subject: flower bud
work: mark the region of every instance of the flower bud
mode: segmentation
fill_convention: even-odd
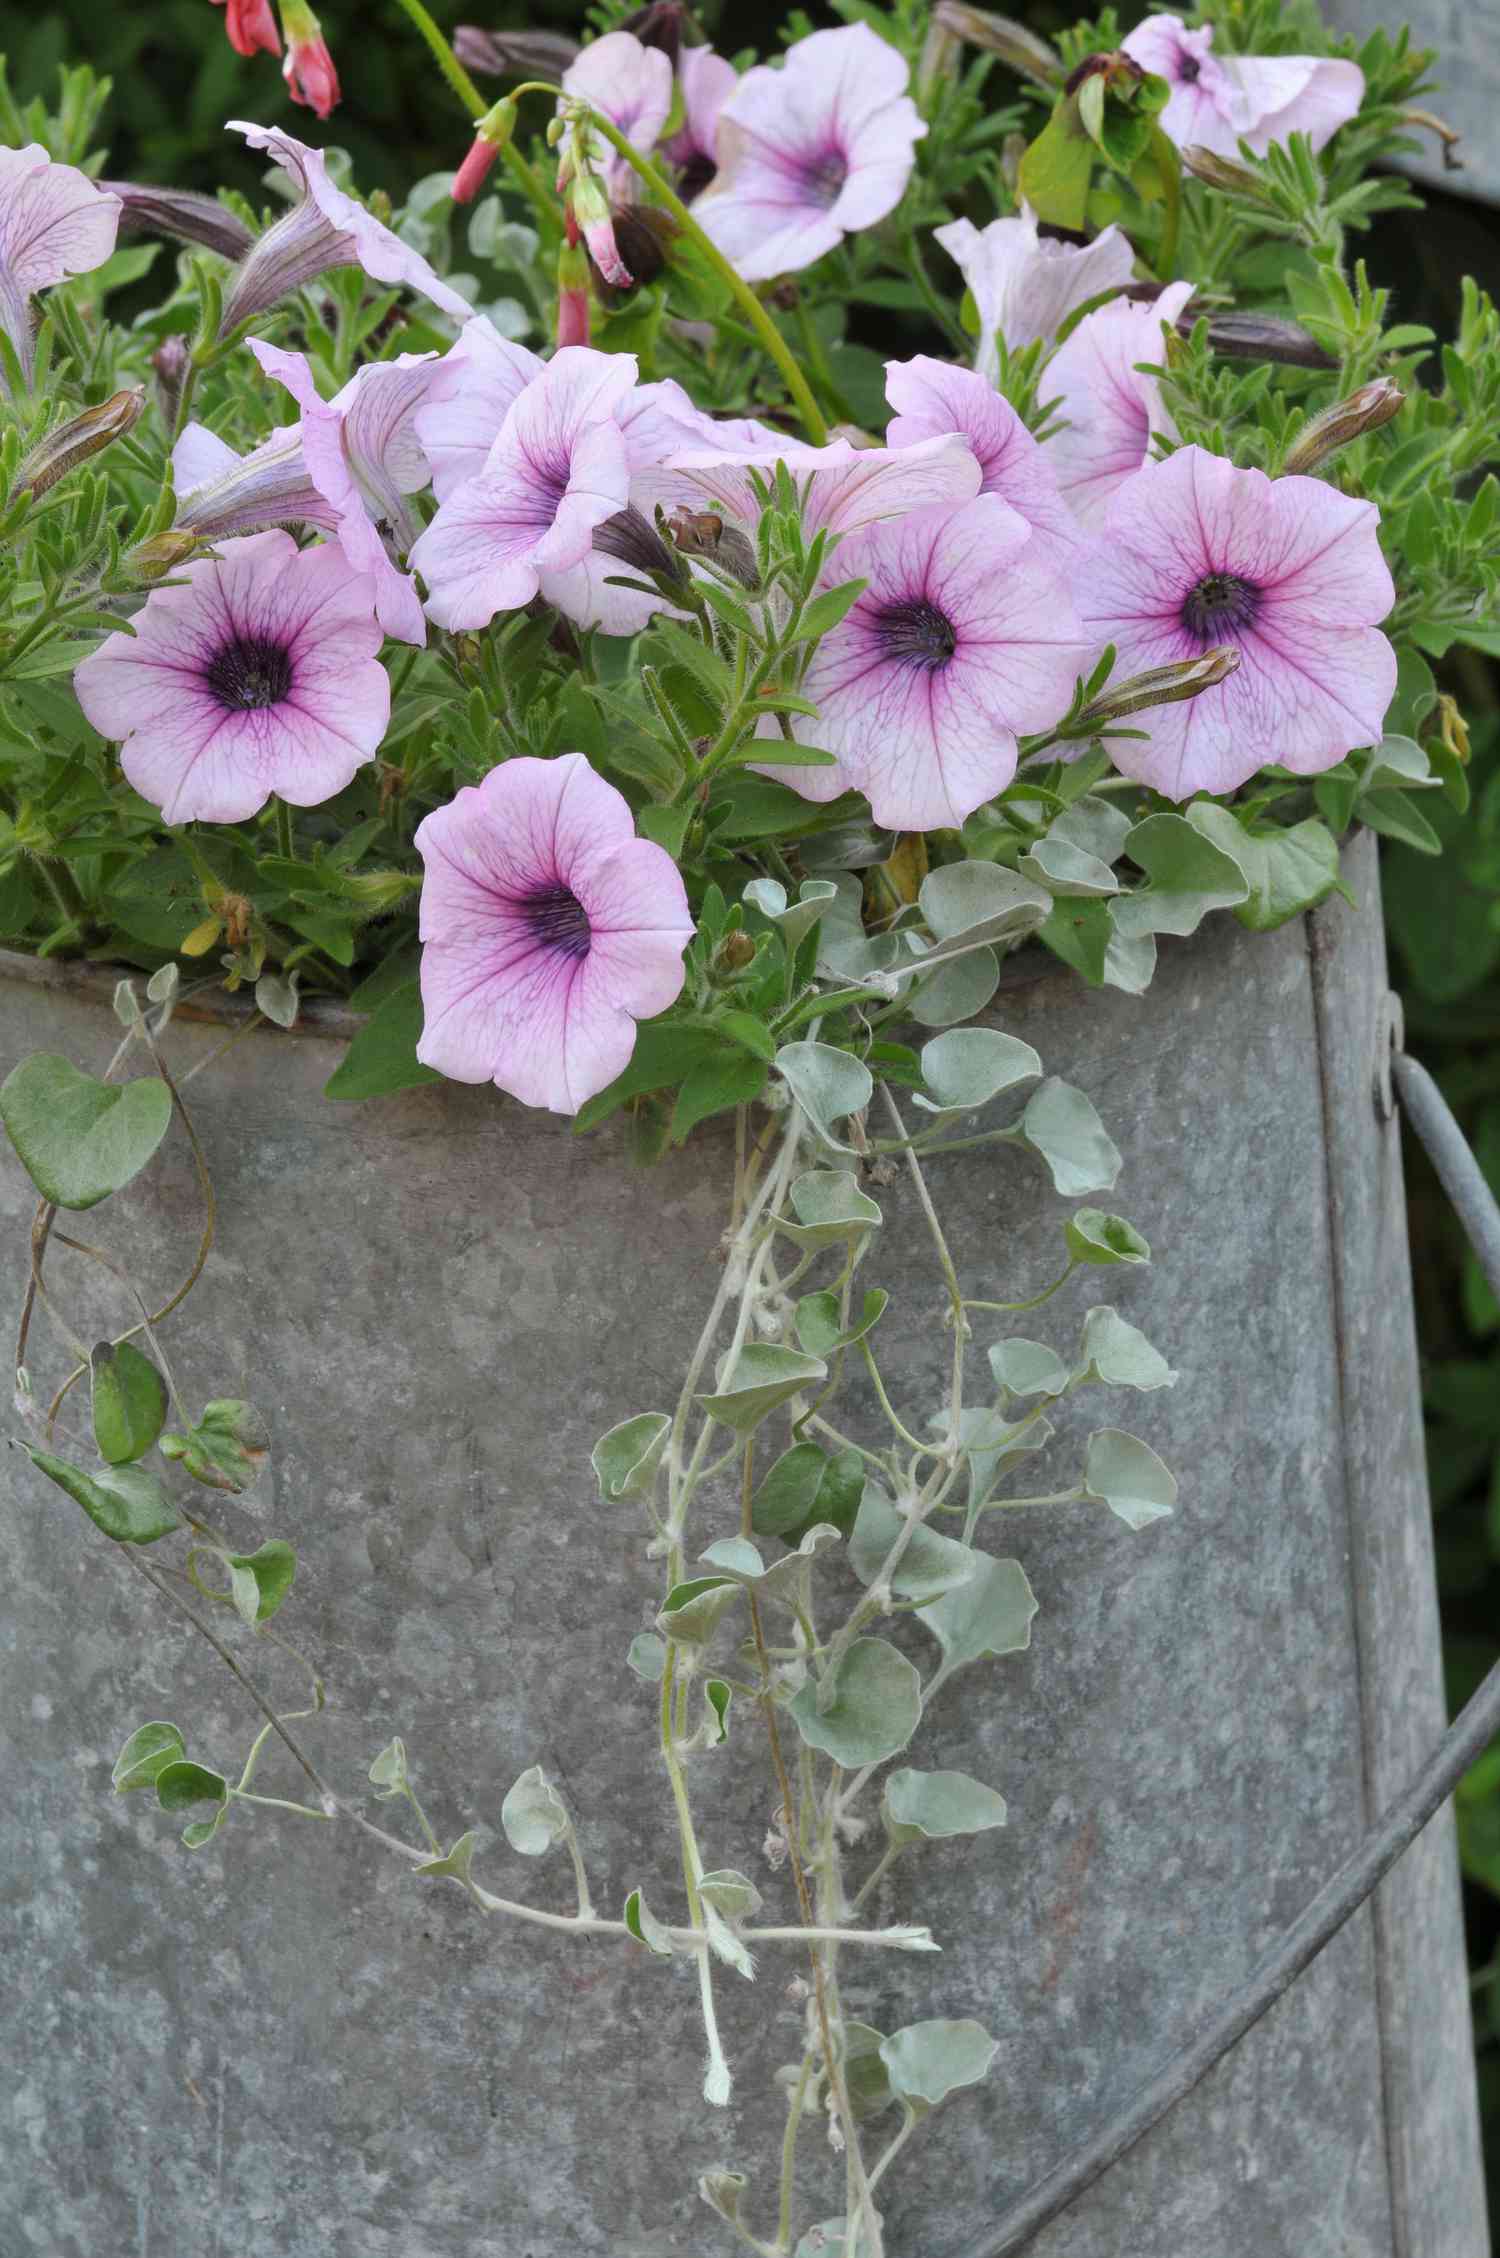
[[[1049,44],[1020,23],[966,4],[966,0],[939,0],[933,12],[933,24],[955,38],[1001,58],[1015,71],[1051,88],[1059,85],[1065,76],[1062,60]]]
[[[517,112],[514,97],[503,97],[478,122],[473,144],[454,178],[451,194],[454,204],[468,203],[474,199],[500,153],[510,142],[514,134]]]
[[[1309,473],[1340,448],[1392,421],[1404,404],[1406,395],[1388,378],[1379,378],[1365,385],[1313,418],[1302,430],[1282,465],[1283,476]]]
[[[709,966],[710,979],[718,983],[733,981],[755,961],[756,943],[750,934],[740,928],[725,934],[715,948]]]
[[[701,32],[696,43],[685,36],[698,29],[682,0],[648,0],[648,4],[621,19],[616,27],[633,34],[644,47],[655,48],[666,54],[676,72],[682,46],[701,42]]]
[[[465,69],[478,75],[560,79],[582,51],[578,42],[562,34],[543,31],[488,31],[473,25],[459,25],[453,35],[453,51]]]
[[[568,345],[587,345],[590,337],[590,302],[588,261],[581,244],[565,242],[560,248],[558,262],[558,304],[556,341],[559,348]]]
[[[145,541],[125,555],[124,567],[134,579],[147,584],[161,580],[192,556],[199,546],[199,534],[185,529],[169,529]]]
[[[1266,206],[1271,200],[1264,183],[1246,167],[1199,145],[1193,143],[1180,151],[1181,161],[1185,170],[1205,185],[1226,194],[1242,197]]]
[[[248,251],[255,238],[249,227],[216,198],[189,191],[110,180],[98,185],[121,200],[120,229],[163,235],[200,244],[230,260],[237,261]]]
[[[145,405],[144,389],[139,387],[119,391],[103,404],[86,410],[49,431],[20,463],[16,476],[16,490],[29,489],[33,499],[40,497],[70,471],[130,431],[139,420]]]
[[[700,557],[716,565],[747,588],[754,589],[759,581],[758,563],[754,546],[748,536],[739,529],[728,525],[716,512],[675,512],[667,523],[674,545],[683,555]]]
[[[1212,646],[1192,660],[1175,662],[1134,675],[1109,689],[1078,716],[1068,735],[1083,734],[1121,722],[1136,713],[1167,703],[1181,702],[1220,684],[1239,668],[1241,661],[1239,650],[1230,645]]]
[[[281,0],[282,28],[287,42],[282,72],[293,102],[312,108],[319,119],[326,119],[342,98],[337,73],[318,20],[306,0]]]
[[[1261,360],[1319,370],[1331,370],[1338,364],[1306,329],[1287,317],[1267,313],[1224,310],[1209,313],[1209,342],[1214,353],[1227,358]],[[1184,336],[1190,336],[1200,314],[1190,303],[1179,318],[1176,329]],[[1158,286],[1151,284],[1148,293],[1154,297]]]
[[[151,358],[151,364],[157,380],[158,403],[169,432],[175,431],[183,384],[191,361],[191,351],[186,337],[174,333],[166,337]]]
[[[595,552],[620,563],[648,579],[658,577],[680,587],[686,584],[688,576],[680,558],[638,508],[631,506],[606,519],[594,529],[593,546]]]
[[[934,16],[929,22],[917,68],[916,91],[919,106],[927,107],[938,89],[957,80],[962,60],[962,41]]]

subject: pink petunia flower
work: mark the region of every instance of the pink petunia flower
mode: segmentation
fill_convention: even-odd
[[[604,113],[641,155],[650,156],[672,107],[674,75],[669,57],[658,48],[645,46],[631,32],[621,30],[608,33],[586,46],[564,74],[561,82],[564,95]],[[610,197],[630,196],[636,177],[627,162],[600,136],[595,136],[594,165]]]
[[[34,361],[30,301],[35,294],[67,278],[94,271],[113,253],[121,211],[121,199],[102,190],[79,169],[53,161],[38,143],[17,149],[0,147],[0,326],[13,346],[24,378],[29,382]]]
[[[75,670],[74,687],[86,717],[102,735],[121,744],[121,764],[131,784],[173,824],[196,820],[239,822],[255,814],[273,793],[294,806],[314,806],[343,790],[384,737],[389,718],[390,682],[376,657],[381,641],[369,578],[352,574],[337,545],[300,550],[285,532],[269,531],[225,543],[219,555],[185,565],[179,584],[155,590],[133,621],[134,634],[114,633]]]
[[[512,758],[424,819],[415,837],[426,868],[420,902],[421,984],[425,1021],[418,1059],[457,1081],[494,1084],[526,1103],[570,1115],[624,1070],[634,1048],[637,1021],[667,1009],[683,988],[683,952],[694,931],[681,876],[662,847],[637,839],[627,801],[576,753],[549,760]]]
[[[1036,554],[1061,569],[1079,543],[1078,527],[1060,493],[1051,460],[1009,402],[977,373],[920,355],[905,362],[887,362],[886,395],[895,412],[886,430],[887,445],[898,451],[949,432],[960,432],[981,467],[980,493],[995,493],[1026,520],[1037,537]]]
[[[1315,151],[1324,147],[1337,129],[1358,113],[1366,87],[1362,71],[1351,61],[1326,57],[1213,55],[1213,25],[1190,31],[1176,15],[1158,14],[1149,17],[1125,38],[1121,47],[1144,69],[1167,80],[1172,92],[1158,122],[1178,147],[1200,146],[1224,157],[1236,156],[1241,139],[1259,156],[1294,132],[1307,134]]]
[[[1224,683],[1189,701],[1153,710],[1143,722],[1151,739],[1114,741],[1116,766],[1172,799],[1230,791],[1271,762],[1305,775],[1330,767],[1356,747],[1378,742],[1396,683],[1395,651],[1376,626],[1394,602],[1394,587],[1377,539],[1378,510],[1311,476],[1267,477],[1191,446],[1141,470],[1120,489],[1103,519],[1079,596],[1079,608],[1096,645],[1115,644],[1119,677],[1193,658],[1216,644],[1237,648],[1241,665]]]
[[[243,458],[202,424],[190,422],[177,441],[172,452],[173,483],[177,499],[175,526],[208,542],[296,522],[331,532],[336,529],[336,514],[310,478],[304,457],[299,425],[277,429]]]
[[[1094,528],[1123,482],[1153,457],[1155,436],[1176,439],[1176,428],[1162,398],[1159,381],[1136,364],[1162,365],[1166,337],[1193,293],[1191,283],[1169,284],[1150,305],[1117,300],[1084,317],[1049,362],[1040,388],[1067,423],[1045,443],[1062,492],[1084,527]]]
[[[301,193],[298,203],[263,234],[239,264],[226,294],[220,334],[225,335],[243,321],[279,303],[287,295],[334,267],[358,264],[373,281],[410,288],[462,324],[473,314],[468,302],[436,274],[427,261],[328,178],[324,156],[283,131],[231,120],[229,129],[242,133],[252,147],[267,152],[289,175]]]
[[[607,355],[582,347],[567,347],[516,398],[490,449],[480,475],[455,486],[411,551],[410,561],[428,583],[428,615],[447,629],[473,629],[543,593],[545,577],[580,565],[590,554],[595,527],[627,506],[630,481],[627,449],[615,412],[635,382],[637,364],[631,355]]]
[[[708,46],[683,47],[678,58],[677,79],[683,106],[683,124],[661,145],[659,154],[676,169],[678,194],[690,205],[709,188],[718,171],[718,120],[724,105],[739,82],[734,66]]]
[[[934,238],[957,263],[979,312],[980,332],[974,367],[994,383],[999,373],[998,338],[1013,352],[1037,340],[1051,341],[1068,317],[1091,299],[1121,287],[1131,279],[1134,257],[1130,243],[1113,224],[1082,248],[1040,236],[1037,215],[1025,206],[1019,215],[995,220],[980,231],[964,218],[934,230]]]
[[[274,12],[269,0],[227,0],[226,32],[232,49],[243,57],[251,57],[260,50],[279,56],[281,48]],[[215,4],[226,5],[226,0],[215,0]]]
[[[431,467],[432,483],[439,502],[445,501],[458,485],[481,474],[489,451],[517,397],[547,366],[528,349],[502,337],[484,317],[475,317],[438,362],[424,400],[415,413],[415,432]]]
[[[758,66],[747,72],[719,110],[717,132],[718,175],[695,206],[695,216],[744,279],[757,282],[808,267],[847,235],[881,221],[899,202],[914,168],[914,145],[928,131],[908,93],[908,65],[897,51],[863,23],[814,33],[790,47],[780,67]]]
[[[1048,728],[1066,711],[1087,651],[1084,633],[1066,586],[1038,555],[1035,537],[1017,512],[991,493],[956,507],[936,507],[878,524],[841,543],[827,571],[829,582],[863,577],[869,584],[845,618],[819,645],[801,687],[819,707],[818,720],[798,718],[799,739],[834,753],[835,767],[765,768],[807,798],[825,802],[852,788],[865,793],[877,823],[909,832],[954,826],[1011,780],[1018,762],[1018,735]]]
[[[426,622],[414,581],[395,566],[389,548],[402,555],[414,545],[420,527],[405,498],[429,484],[430,470],[416,430],[416,418],[440,365],[436,355],[407,355],[363,366],[330,402],[320,398],[306,357],[251,338],[249,346],[264,372],[284,385],[302,411],[299,427],[304,461],[311,482],[333,515],[338,539],[352,571],[369,574],[374,584],[376,615],[387,635],[412,644],[426,644]]]
[[[282,23],[288,47],[283,63],[283,75],[293,102],[311,108],[320,119],[326,119],[341,100],[337,73],[318,20],[305,0],[281,0]]]

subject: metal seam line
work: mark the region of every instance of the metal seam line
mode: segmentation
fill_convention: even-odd
[[[1246,1979],[1201,2021],[1195,2034],[1102,2126],[952,2258],[1012,2258],[1127,2153],[1209,2074],[1228,2051],[1282,1996],[1367,1899],[1395,1862],[1446,1801],[1462,1776],[1500,1729],[1500,1666],[1497,1662],[1411,1783]],[[1500,1210],[1463,1134],[1432,1078],[1415,1060],[1397,1052],[1391,1070],[1405,1112],[1454,1206],[1488,1280],[1500,1295]]]

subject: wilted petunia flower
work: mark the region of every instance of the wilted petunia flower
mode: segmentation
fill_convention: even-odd
[[[635,382],[637,365],[632,355],[606,355],[582,346],[561,349],[538,378],[520,393],[493,442],[480,475],[454,487],[411,551],[411,562],[428,583],[428,615],[444,628],[474,629],[546,592],[545,576],[579,566],[590,554],[594,527],[627,505],[630,479],[627,451],[615,412]]]
[[[869,584],[839,626],[821,640],[802,685],[819,718],[797,720],[799,738],[835,754],[835,767],[766,768],[805,797],[824,802],[852,788],[865,793],[877,823],[908,832],[954,826],[1011,780],[1018,762],[1018,735],[1048,728],[1065,713],[1087,653],[1084,632],[1066,586],[1038,555],[1036,539],[1022,517],[992,493],[957,507],[931,508],[872,526],[840,544],[826,571],[829,583],[863,577]]]
[[[231,47],[244,58],[261,51],[279,56],[281,47],[271,0],[227,0],[226,31]],[[225,0],[215,0],[215,4],[225,4]]]
[[[563,75],[563,93],[604,113],[640,154],[650,156],[670,111],[673,98],[673,72],[669,57],[658,48],[645,46],[629,31],[612,31],[587,45]],[[610,197],[630,194],[635,177],[629,165],[602,137],[596,137],[595,166]]]
[[[928,131],[906,90],[909,66],[897,51],[863,23],[814,33],[790,47],[780,67],[758,66],[747,72],[718,114],[718,176],[695,206],[695,217],[746,281],[765,280],[807,267],[851,233],[882,220],[899,203],[914,166],[914,144]]]
[[[494,1084],[529,1104],[570,1115],[624,1070],[635,1045],[636,1021],[664,1010],[681,993],[683,951],[694,930],[681,877],[663,848],[637,838],[626,800],[576,753],[549,760],[512,758],[424,819],[415,837],[425,868],[420,907],[421,981],[425,1026],[416,1054],[423,1063],[460,1082]]]
[[[1167,80],[1172,92],[1158,122],[1178,147],[1201,146],[1218,155],[1234,158],[1243,139],[1257,156],[1295,132],[1307,135],[1316,152],[1358,111],[1366,88],[1363,73],[1353,61],[1326,57],[1213,55],[1214,26],[1191,30],[1175,15],[1159,14],[1147,18],[1122,41],[1123,50],[1148,71]]]
[[[179,584],[155,590],[132,622],[134,635],[113,634],[74,671],[74,690],[91,725],[121,747],[121,764],[130,783],[173,824],[195,820],[238,822],[255,814],[273,793],[294,806],[313,806],[342,791],[376,750],[388,724],[391,686],[376,656],[381,644],[369,578],[352,574],[339,548],[323,544],[301,552],[287,533],[270,531],[225,543],[219,555],[186,564]]]
[[[1078,527],[1060,493],[1051,460],[1009,402],[979,373],[920,355],[905,362],[887,362],[886,395],[895,413],[887,428],[887,445],[898,450],[948,432],[960,432],[981,467],[980,493],[995,493],[1025,519],[1037,537],[1037,552],[1059,568],[1079,543]]]
[[[0,147],[0,324],[14,348],[23,375],[29,382],[34,359],[30,301],[35,294],[69,277],[93,271],[109,258],[114,249],[121,208],[118,198],[102,190],[79,169],[53,161],[38,143],[18,149]]]
[[[957,263],[979,311],[980,331],[974,367],[993,382],[999,375],[998,337],[1013,352],[1037,340],[1051,341],[1068,316],[1091,300],[1130,281],[1135,256],[1129,242],[1113,224],[1082,248],[1040,236],[1037,215],[1025,206],[1020,215],[994,220],[980,232],[965,218],[934,230],[934,238]]]
[[[251,339],[250,348],[264,371],[285,386],[301,409],[300,433],[307,474],[333,515],[338,540],[352,570],[371,575],[376,614],[387,635],[412,644],[426,643],[426,622],[413,579],[397,569],[386,544],[405,555],[416,540],[420,527],[405,498],[429,483],[429,468],[414,422],[440,363],[435,355],[407,355],[363,366],[330,402],[320,398],[306,356]]]
[[[1119,486],[1153,456],[1155,435],[1176,438],[1176,428],[1162,398],[1160,383],[1137,364],[1162,365],[1166,337],[1193,293],[1191,283],[1169,284],[1150,305],[1118,300],[1084,317],[1048,364],[1040,389],[1067,422],[1047,440],[1045,452],[1056,469],[1058,484],[1084,527],[1096,526]]]
[[[294,424],[273,432],[243,458],[203,425],[193,422],[186,427],[173,448],[172,463],[177,505],[174,525],[208,542],[296,522],[333,532],[337,515],[313,483],[304,460],[300,427]]]
[[[683,123],[661,146],[658,154],[676,168],[678,193],[690,205],[712,184],[719,167],[717,136],[720,111],[738,84],[738,74],[726,59],[707,46],[683,47],[677,63],[677,80],[683,104]]]
[[[229,129],[242,133],[253,148],[266,151],[289,175],[300,191],[300,201],[261,236],[237,269],[225,298],[221,336],[332,268],[357,264],[375,282],[404,286],[427,298],[461,324],[467,322],[473,310],[460,294],[438,276],[427,261],[328,178],[325,157],[281,130],[231,120]]]
[[[164,234],[175,239],[200,243],[233,262],[243,256],[255,239],[250,227],[217,198],[191,191],[107,179],[97,185],[121,201],[119,225],[122,230]]]
[[[1378,741],[1396,684],[1396,654],[1376,626],[1394,602],[1393,583],[1378,542],[1378,510],[1308,476],[1268,477],[1191,446],[1141,470],[1121,487],[1104,517],[1079,590],[1079,610],[1097,645],[1114,643],[1121,676],[1188,659],[1216,645],[1238,649],[1241,665],[1225,682],[1186,703],[1155,709],[1146,719],[1150,740],[1118,740],[1111,748],[1117,767],[1173,799],[1232,790],[1270,762],[1304,775],[1330,767],[1355,748]]]

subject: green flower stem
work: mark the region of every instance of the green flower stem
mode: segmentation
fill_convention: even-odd
[[[472,118],[478,119],[491,107],[459,61],[451,45],[421,0],[398,0],[399,5],[422,37],[449,87]]]
[[[670,213],[673,219],[730,291],[759,340],[785,380],[809,439],[816,445],[827,444],[827,426],[795,357],[755,291],[746,283],[652,163],[635,149],[617,127],[598,111],[590,111],[590,121]]]
[[[279,795],[274,801],[278,852],[285,860],[295,860],[295,847],[291,808]]]
[[[807,2088],[814,2066],[814,2056],[810,2050],[803,2055],[796,2084],[789,2097],[787,2121],[782,2144],[778,2223],[775,2249],[784,2253],[791,2251],[796,2153]]]

